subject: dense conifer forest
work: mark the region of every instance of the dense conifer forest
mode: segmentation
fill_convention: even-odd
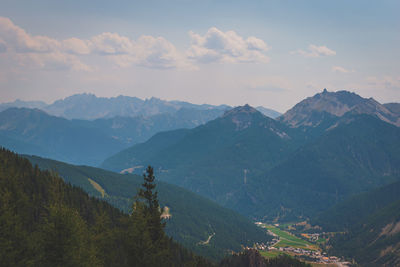
[[[193,254],[176,243],[164,234],[164,225],[160,219],[160,212],[156,195],[153,191],[155,185],[152,181],[151,167],[142,191],[137,195],[133,210],[129,216],[124,214],[107,203],[88,196],[82,189],[64,183],[55,173],[39,170],[37,166],[33,167],[28,160],[2,148],[0,154],[0,261],[2,266],[211,266],[210,262]]]
[[[296,260],[285,257],[272,260],[263,259],[258,253],[254,256],[252,250],[243,252],[224,259],[219,264],[196,255],[175,242],[164,233],[165,224],[160,217],[162,211],[159,206],[153,169],[148,166],[142,187],[137,194],[130,215],[125,214],[104,201],[91,197],[81,189],[66,183],[54,172],[40,170],[37,165],[33,166],[27,159],[2,148],[0,152],[0,258],[1,266],[143,266],[295,266],[307,266]],[[255,257],[257,261],[251,261]]]

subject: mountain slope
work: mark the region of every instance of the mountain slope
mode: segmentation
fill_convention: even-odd
[[[400,103],[388,103],[384,104],[385,107],[393,113],[397,115],[398,116],[400,116]]]
[[[218,109],[198,110],[183,108],[172,114],[165,113],[147,117],[117,117],[106,119],[98,119],[93,121],[81,120],[69,120],[49,115],[39,109],[11,108],[0,113],[0,137],[0,144],[19,153],[27,153],[39,155],[78,164],[97,165],[107,157],[131,145],[145,141],[157,132],[182,128],[193,128],[221,115],[223,111]]]
[[[287,127],[265,116],[250,106],[242,106],[227,112],[221,117],[204,125],[185,132],[180,131],[161,133],[155,136],[145,143],[137,145],[118,153],[104,162],[101,166],[111,170],[118,171],[136,166],[151,164],[158,170],[160,179],[180,185],[189,189],[217,200],[221,203],[229,200],[229,196],[246,185],[243,177],[245,170],[250,170],[249,177],[253,176],[258,172],[270,168],[277,162],[283,159],[295,146],[296,140],[290,136]],[[171,140],[171,143],[159,142],[160,139]],[[147,152],[144,147],[150,148]]]
[[[312,219],[310,223],[321,226],[324,231],[346,232],[333,237],[329,243],[332,252],[341,255],[354,259],[363,266],[398,266],[400,263],[400,182],[394,183],[363,194],[357,195],[342,202]]]
[[[172,217],[167,222],[166,232],[180,243],[198,253],[213,258],[220,258],[229,251],[241,251],[241,245],[252,246],[254,242],[264,242],[271,239],[266,233],[248,220],[234,212],[221,207],[211,201],[176,186],[159,181],[157,185],[161,207],[167,206]],[[76,166],[42,158],[29,156],[28,159],[34,164],[38,164],[39,168],[57,171],[65,181],[82,188],[91,195],[104,199],[115,206],[129,212],[132,202],[132,196],[135,195],[144,178],[137,175],[122,175],[96,168],[84,166]],[[201,242],[205,241],[212,235],[210,243],[202,246]]]
[[[155,136],[148,141],[118,153],[104,162],[102,167],[116,171],[133,168],[150,164],[155,166],[161,179],[181,186],[214,200],[223,205],[248,216],[266,219],[292,220],[298,217],[310,216],[333,205],[349,195],[365,191],[400,179],[400,128],[369,115],[348,113],[339,118],[326,112],[318,113],[319,124],[314,127],[305,127],[289,128],[275,121],[265,117],[250,107],[246,106],[233,109],[220,118],[186,132],[166,132]],[[170,144],[162,140],[171,140]]]
[[[78,121],[83,125],[98,129],[106,134],[115,138],[126,144],[126,146],[146,141],[155,134],[159,132],[184,128],[194,128],[218,117],[223,114],[223,111],[218,109],[201,110],[182,108],[174,113],[164,113],[146,117],[142,116],[136,117],[118,117],[97,119],[93,121]]]
[[[61,118],[51,116],[38,109],[10,108],[0,113],[0,134],[13,140],[29,144],[31,152],[42,156],[51,157],[62,160],[75,163],[85,163],[91,165],[95,165],[108,156],[124,148],[124,144],[111,136],[109,136],[98,130],[78,123]],[[28,147],[13,145],[10,148],[18,149],[17,152],[27,152],[23,149]],[[11,144],[7,140],[1,139],[0,144],[7,147]],[[38,147],[37,151],[34,147]]]
[[[298,103],[279,118],[279,120],[293,127],[306,126],[313,126],[316,124],[310,119],[312,113],[319,112],[326,112],[339,117],[350,111],[356,114],[367,114],[375,116],[384,121],[400,127],[400,119],[399,115],[392,111],[384,105],[380,104],[372,98],[366,99],[356,94],[346,91],[328,92],[325,88],[324,91],[306,99]]]
[[[272,118],[272,119],[276,119],[278,117],[282,115],[281,113],[271,109],[263,107],[264,106],[259,106],[257,107],[256,108],[256,109],[266,116]]]
[[[204,125],[190,130],[160,133],[144,143],[136,145],[109,158],[101,166],[111,170],[117,171],[150,164],[157,168],[160,179],[179,185],[215,200],[220,203],[239,210],[242,205],[251,204],[248,194],[243,194],[246,190],[248,181],[271,168],[281,161],[297,148],[300,142],[297,136],[293,134],[292,130],[278,122],[263,115],[252,107],[246,105],[228,111],[221,117]]]
[[[261,215],[261,209],[266,214],[283,217],[292,214],[309,216],[334,204],[349,195],[362,192],[400,179],[400,129],[371,116],[367,115],[356,115],[348,114],[340,119],[336,124],[319,137],[303,146],[277,166],[258,178],[254,184],[255,198],[264,200],[257,212]]]
[[[144,215],[136,210],[129,217],[107,203],[88,196],[83,190],[65,183],[55,174],[33,167],[28,160],[6,150],[0,148],[0,258],[2,266],[151,266],[211,266],[209,262],[194,255],[171,240],[162,232],[157,240],[150,239],[150,235],[153,231]]]

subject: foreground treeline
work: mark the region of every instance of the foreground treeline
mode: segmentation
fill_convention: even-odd
[[[54,173],[39,170],[37,166],[33,167],[29,161],[5,149],[0,149],[0,266],[47,266],[51,267],[72,266],[215,266],[219,264],[195,255],[166,236],[164,229],[165,223],[160,219],[161,211],[159,207],[152,168],[148,168],[142,187],[136,196],[131,214],[127,215],[105,202],[89,196],[82,189],[67,184]],[[304,266],[300,261],[284,257],[271,260],[263,259],[256,251],[231,256],[223,260],[219,266],[247,266],[251,267],[278,266]]]
[[[164,234],[163,224],[160,220],[160,211],[158,207],[157,195],[152,192],[153,187],[151,173],[147,177],[143,188],[137,196],[133,211],[130,216],[123,214],[117,209],[104,202],[90,197],[79,188],[66,184],[56,175],[46,171],[42,171],[30,164],[28,160],[1,148],[0,155],[0,266],[160,266],[210,266],[209,262],[203,258],[198,257],[174,242]]]

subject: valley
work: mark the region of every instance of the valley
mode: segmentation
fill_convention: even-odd
[[[272,119],[249,105],[224,110],[228,106],[192,106],[186,103],[173,104],[174,113],[161,113],[169,102],[160,102],[159,113],[146,117],[109,117],[92,120],[68,119],[52,116],[38,109],[10,108],[0,112],[0,145],[19,152],[41,170],[54,172],[67,183],[82,188],[91,196],[107,202],[126,214],[131,212],[135,194],[141,186],[141,175],[148,166],[153,166],[157,184],[161,218],[165,223],[165,233],[193,252],[214,262],[230,255],[245,257],[255,247],[266,260],[279,259],[288,260],[285,255],[308,262],[314,266],[351,266],[350,262],[398,264],[399,219],[396,215],[399,206],[400,156],[400,130],[396,123],[396,104],[387,106],[345,91],[332,92],[324,91],[306,99],[278,118]],[[95,101],[107,101],[90,96]],[[368,246],[361,246],[364,241]],[[80,97],[75,96],[67,101]]]
[[[99,1],[65,0],[0,0],[0,267],[400,267],[400,0],[369,1],[361,0],[253,0],[245,1],[203,0]]]
[[[288,229],[295,229],[291,226],[296,224],[292,224],[278,225],[280,224],[270,225],[259,222],[255,222],[259,227],[266,229],[268,233],[275,238],[268,245],[258,245],[257,248],[264,257],[273,258],[282,255],[287,255],[309,262],[313,266],[350,266],[350,263],[338,257],[332,255],[328,256],[326,252],[324,252],[320,245],[328,241],[321,236],[334,235],[333,233],[300,233],[296,232],[296,234],[290,233]]]

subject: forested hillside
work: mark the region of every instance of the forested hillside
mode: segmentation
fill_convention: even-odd
[[[180,243],[197,253],[215,259],[219,259],[233,251],[240,251],[243,245],[251,247],[255,242],[264,243],[270,240],[270,236],[248,219],[207,199],[182,188],[159,181],[157,181],[157,189],[161,206],[169,209],[170,218],[167,220],[166,233]],[[140,187],[143,179],[141,176],[127,174],[123,175],[96,168],[84,166],[76,166],[52,160],[29,156],[28,158],[33,164],[37,164],[41,169],[54,170],[67,182],[82,188],[91,195],[103,199],[126,212],[130,211],[134,195]],[[203,243],[211,236],[211,238],[207,244]]]
[[[341,255],[354,259],[363,266],[400,266],[400,182],[396,182],[372,191],[352,197],[333,207],[325,211],[310,221],[312,224],[320,226],[325,231],[342,233],[335,235],[329,242],[330,251],[337,255]]]
[[[318,137],[313,139],[297,150],[284,161],[257,179],[253,186],[256,198],[264,197],[265,202],[256,210],[260,214],[279,214],[280,216],[292,214],[311,216],[331,206],[353,194],[364,192],[389,183],[400,180],[400,128],[391,125],[369,115],[359,115],[347,114],[339,119],[327,130]]]
[[[197,266],[210,266],[205,260],[195,256],[172,241],[164,234],[163,225],[160,221],[160,212],[158,208],[156,195],[150,192],[146,194],[140,193],[130,217],[107,203],[90,197],[81,189],[64,183],[56,174],[33,167],[28,160],[6,150],[0,149],[0,261],[2,266]],[[152,183],[150,178],[147,183]],[[148,186],[147,190],[153,188]]]

